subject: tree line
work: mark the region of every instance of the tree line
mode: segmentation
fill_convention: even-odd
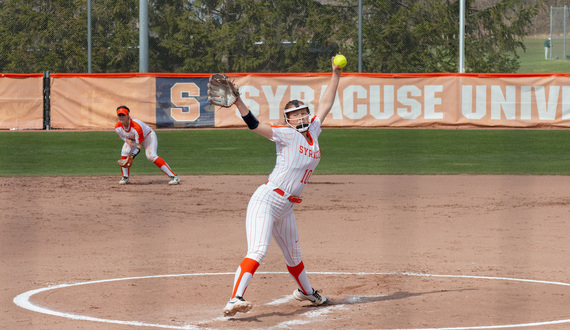
[[[359,0],[149,0],[149,71],[169,73],[254,72],[325,72],[330,70],[330,57],[337,53],[345,54],[350,61],[344,71],[358,72],[358,39],[362,37],[362,72],[395,73],[457,72],[459,57],[459,0],[362,0],[362,27],[360,36],[358,29]],[[88,71],[87,0],[0,0],[0,72],[11,73],[55,72],[68,73],[83,73]],[[540,2],[529,4],[523,0],[499,0],[483,8],[474,0],[465,0],[465,72],[517,72],[520,52],[525,50],[523,41],[533,18],[538,14]],[[99,0],[91,2],[92,73],[138,72],[139,13],[137,0]]]

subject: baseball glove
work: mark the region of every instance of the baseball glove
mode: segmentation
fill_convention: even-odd
[[[236,101],[240,95],[239,90],[230,79],[230,78],[225,75],[217,73],[210,76],[208,86],[208,90],[209,100],[211,104],[216,105],[223,107],[231,107]]]
[[[127,158],[123,159],[117,161],[118,165],[122,167],[127,167],[127,168],[131,167],[131,166],[133,162],[134,157],[132,155],[128,155]]]

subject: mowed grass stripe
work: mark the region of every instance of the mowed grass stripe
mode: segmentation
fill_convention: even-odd
[[[319,140],[322,152],[321,163],[314,174],[509,174],[570,175],[569,130],[529,130],[507,129],[488,130],[436,129],[345,129],[325,127]],[[0,176],[85,175],[99,175],[120,174],[115,160],[119,159],[122,143],[113,131],[8,131],[0,132]],[[165,159],[177,174],[184,175],[217,174],[269,174],[275,163],[275,143],[245,129],[181,129],[177,130],[157,130],[159,142],[158,154]],[[160,174],[159,170],[141,153],[136,159],[131,174]]]

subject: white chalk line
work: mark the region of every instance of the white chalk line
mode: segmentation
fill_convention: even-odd
[[[206,276],[235,275],[234,271],[226,273],[206,273],[172,274],[131,277],[100,280],[54,285],[25,292],[15,297],[12,301],[19,307],[40,313],[62,317],[71,319],[125,325],[173,329],[203,329],[197,325],[189,324],[180,326],[149,323],[138,321],[128,321],[99,318],[64,312],[54,310],[34,304],[29,299],[34,295],[42,292],[76,286],[120,281],[158,278],[181,277]],[[443,275],[406,272],[309,272],[307,274],[324,275],[331,275],[335,276],[340,275],[363,276],[383,275],[429,277],[440,278],[463,278],[522,282],[566,286],[570,286],[570,283],[550,281],[488,276],[460,275]],[[544,326],[557,324],[570,323],[570,319],[565,319],[561,320],[557,320],[515,324],[480,326],[428,328],[384,329],[376,329],[379,330],[468,330],[491,329],[501,329],[521,327]],[[312,318],[328,314],[334,310],[346,308],[342,305],[332,305],[302,314],[308,318]],[[310,323],[312,321],[304,320],[293,320],[280,323],[277,327],[284,328]],[[287,299],[279,299],[267,304],[269,305],[277,305],[285,302]],[[255,274],[289,274],[286,272],[258,272]],[[211,321],[203,321],[195,324],[203,324]],[[226,319],[220,317],[213,320],[219,320]]]

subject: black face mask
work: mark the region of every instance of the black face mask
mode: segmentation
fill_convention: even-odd
[[[309,127],[309,124],[308,123],[306,124],[297,125],[296,128],[299,131]]]

